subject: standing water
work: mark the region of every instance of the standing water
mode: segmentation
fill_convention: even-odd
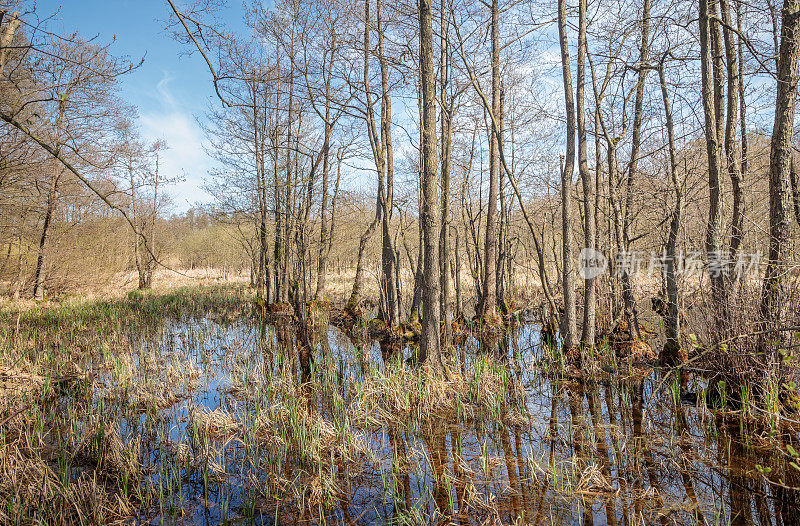
[[[127,335],[133,352],[117,355],[99,376],[92,400],[120,442],[117,462],[137,466],[137,522],[157,524],[273,523],[368,524],[436,522],[555,524],[793,524],[798,515],[798,474],[779,448],[769,446],[776,432],[751,426],[740,414],[715,409],[701,378],[663,374],[657,370],[610,365],[589,380],[577,381],[553,373],[551,350],[540,342],[538,325],[521,326],[490,346],[469,338],[451,354],[446,382],[414,364],[414,348],[352,340],[337,328],[325,326],[312,334],[310,351],[299,345],[293,326],[283,319],[222,321],[206,317],[184,317],[154,322]]]

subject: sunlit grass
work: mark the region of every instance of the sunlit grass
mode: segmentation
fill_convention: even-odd
[[[776,413],[763,419],[754,408],[752,390],[739,390],[744,409],[733,412],[718,385],[698,384],[696,409],[682,406],[688,378],[677,374],[654,378],[605,346],[586,350],[582,372],[566,365],[558,347],[499,345],[491,351],[472,338],[446,355],[444,374],[417,362],[413,344],[380,349],[376,342],[349,340],[341,332],[328,335],[327,308],[313,304],[313,349],[304,349],[289,318],[263,319],[253,307],[253,294],[246,288],[227,286],[132,294],[127,298],[2,310],[0,321],[0,473],[0,522],[11,524],[72,524],[105,523],[133,518],[170,524],[204,513],[219,523],[261,518],[281,522],[305,517],[317,523],[343,523],[346,513],[363,513],[373,522],[416,524],[455,516],[464,522],[524,522],[540,513],[554,523],[572,523],[574,511],[604,503],[616,511],[635,501],[643,522],[670,508],[675,516],[716,519],[728,513],[718,501],[699,499],[696,507],[683,505],[684,496],[650,484],[660,473],[649,458],[687,451],[711,461],[719,454],[731,455],[727,423],[734,416],[738,435],[746,437],[763,428],[758,447],[781,455],[752,464],[753,477],[791,476],[780,460],[795,461],[789,448],[775,448],[786,418],[778,418],[781,389],[776,385],[765,392]],[[699,437],[695,443],[682,434],[688,424]],[[709,472],[697,467],[698,481]]]

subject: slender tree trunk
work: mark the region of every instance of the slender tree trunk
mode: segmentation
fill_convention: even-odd
[[[631,223],[633,203],[633,186],[638,174],[638,166],[641,141],[641,131],[643,118],[644,90],[646,78],[648,72],[649,48],[650,0],[645,0],[643,4],[641,24],[641,34],[638,75],[635,95],[634,112],[634,119],[632,132],[631,155],[628,167],[626,182],[625,204],[624,209],[615,208],[615,222],[621,221],[621,225],[615,225],[617,241],[618,254],[628,254],[631,247],[629,230]],[[632,278],[628,268],[623,267],[620,276],[625,317],[629,327],[630,333],[635,339],[642,339],[639,329],[638,312],[635,301]],[[616,168],[616,144],[612,144],[607,138],[609,153],[609,193],[612,197],[616,192]]]
[[[263,168],[259,178],[258,191],[259,195],[258,232],[258,261],[257,296],[265,301],[269,301],[270,276],[269,271],[269,243],[267,233],[267,220],[266,185],[263,175]]]
[[[152,280],[156,262],[155,255],[156,247],[155,243],[156,239],[156,224],[158,216],[159,180],[159,153],[155,150],[155,167],[153,179],[153,194],[152,209],[150,219],[150,232],[149,249],[145,257],[145,288],[150,289],[152,286]]]
[[[460,238],[458,229],[455,230],[454,249],[454,263],[453,267],[454,271],[455,291],[456,295],[456,316],[463,316],[463,299],[461,281],[461,269],[460,246]]]
[[[497,204],[499,184],[499,144],[497,133],[490,132],[489,139],[490,147],[489,190],[487,205],[484,259],[484,270],[480,314],[487,321],[494,322],[497,315],[497,285],[496,281],[497,265]],[[500,98],[500,87],[499,0],[492,0],[491,9],[492,20],[491,25],[492,56],[491,60],[492,68],[492,112],[495,117],[499,114]]]
[[[47,202],[40,239],[35,270],[33,296],[35,301],[40,301],[44,300],[45,286],[45,271],[47,242],[49,235],[52,221],[55,211],[58,195],[58,185],[62,172],[61,167],[57,167],[48,190]]]
[[[295,63],[293,57],[290,61],[289,72],[288,103],[287,113],[286,162],[286,186],[285,190],[286,194],[284,219],[283,262],[281,270],[281,294],[280,301],[289,303],[289,269],[291,257],[291,240],[296,227],[295,214],[296,194],[294,181],[296,180],[294,171],[299,153],[293,141],[296,141],[293,126],[295,118],[294,107],[294,87]],[[291,52],[294,53],[294,39],[292,35],[291,44]]]
[[[506,302],[504,276],[505,278],[505,268],[507,260],[508,218],[505,195],[505,175],[503,171],[499,171],[498,192],[500,207],[498,235],[498,244],[496,274],[496,278],[497,304],[501,313],[504,315],[508,313],[508,306]],[[502,151],[504,147],[503,131],[504,131],[503,125],[504,89],[501,82],[501,91],[499,111],[497,117],[499,131],[498,136],[498,154]]]
[[[451,138],[452,105],[448,103],[449,48],[448,43],[449,26],[447,12],[446,0],[441,0],[440,7],[440,81],[441,85],[440,106],[441,144],[442,210],[439,249],[439,255],[441,283],[441,296],[440,315],[444,325],[442,348],[449,349],[452,338],[451,320],[450,261],[450,184]]]
[[[564,302],[564,312],[561,322],[564,351],[570,351],[577,343],[576,312],[575,308],[573,268],[573,253],[571,240],[572,188],[572,175],[574,170],[575,148],[575,107],[571,75],[571,65],[567,32],[567,23],[566,0],[558,0],[558,21],[566,115],[566,155],[562,169],[561,177],[562,209],[562,279]]]
[[[717,125],[716,135],[721,144],[721,149],[723,146],[725,127],[725,59],[722,48],[722,39],[721,32],[720,15],[718,7],[721,0],[710,0],[708,5],[710,13],[709,21],[712,62],[715,121]]]
[[[585,75],[587,47],[587,12],[586,0],[579,0],[579,23],[576,97],[579,171],[583,190],[584,226],[584,244],[586,249],[594,249],[595,227],[594,189],[595,182],[588,166],[587,151],[587,138],[585,118]],[[595,296],[595,277],[588,278],[584,277],[583,318],[581,342],[584,346],[593,347],[595,342],[596,313]]]
[[[44,299],[45,286],[44,288],[46,261],[46,244],[58,197],[58,185],[64,169],[56,162],[48,190],[48,198],[37,257],[36,267],[35,271],[33,296],[36,301],[40,301]],[[59,101],[55,127],[56,135],[56,146],[60,146],[61,135],[67,97],[65,96]],[[3,36],[2,47],[4,48],[9,45],[19,22],[17,13],[15,12],[11,21],[8,25]],[[1,53],[5,53],[4,49]]]
[[[337,158],[336,178],[334,186],[334,191],[330,206],[330,221],[326,228],[327,229],[324,235],[324,245],[322,240],[323,234],[321,234],[321,243],[318,266],[319,272],[317,287],[317,297],[324,295],[327,276],[327,268],[329,256],[334,242],[334,232],[336,213],[336,205],[339,192],[341,177],[341,168],[343,161],[342,157]]]
[[[626,183],[625,206],[623,210],[623,225],[624,250],[629,250],[630,230],[634,195],[633,186],[638,174],[638,165],[640,154],[642,122],[643,118],[644,90],[646,77],[649,71],[647,65],[649,58],[649,40],[650,14],[651,0],[644,0],[642,9],[639,62],[639,66],[634,105],[634,118],[631,141],[631,155],[628,167]]]
[[[706,251],[709,261],[720,258],[719,243],[720,217],[719,219],[722,152],[720,140],[719,107],[720,94],[712,51],[714,44],[714,33],[717,32],[716,24],[712,24],[709,0],[699,0],[699,29],[702,101],[705,119],[705,133],[708,164],[709,214],[706,232]],[[715,265],[708,265],[712,289],[712,299],[721,328],[724,332],[724,276]]]
[[[381,286],[385,299],[381,306],[383,312],[381,317],[391,326],[399,325],[399,306],[398,291],[396,285],[396,275],[398,263],[395,258],[395,250],[390,230],[393,211],[393,148],[391,134],[392,104],[389,88],[389,67],[384,47],[383,8],[383,0],[376,0],[377,13],[378,52],[381,74],[381,107],[380,146],[382,155],[380,172],[385,168],[385,185],[381,185],[383,191],[380,201],[381,212],[382,248],[382,269]]]
[[[721,18],[723,22],[723,30],[726,66],[727,70],[727,110],[725,128],[724,144],[727,170],[731,183],[733,203],[730,246],[731,260],[735,257],[741,244],[744,218],[741,202],[742,198],[740,152],[736,140],[736,134],[738,121],[739,95],[742,90],[740,85],[742,81],[739,66],[735,39],[737,38],[733,29],[729,0],[720,0]]]
[[[420,342],[422,357],[439,371],[443,369],[440,344],[440,302],[438,249],[440,212],[437,194],[436,95],[435,77],[433,59],[433,38],[431,0],[419,0],[421,82],[423,109],[421,121],[423,129],[422,155],[423,159],[422,188],[423,197],[422,222],[425,253],[424,258],[423,301],[423,324]]]
[[[131,188],[130,206],[132,223],[134,226],[133,249],[135,266],[137,270],[138,282],[138,287],[140,290],[145,288],[144,273],[144,269],[140,247],[140,237],[143,232],[143,226],[139,224],[139,219],[137,202],[136,197],[136,187],[134,167],[132,156],[128,161],[128,169]],[[132,152],[130,155],[133,156]]]
[[[665,276],[667,295],[667,310],[665,320],[666,341],[660,357],[661,362],[668,365],[677,365],[685,360],[685,356],[681,352],[679,303],[675,264],[677,240],[681,224],[683,189],[683,182],[678,180],[678,171],[672,111],[664,71],[664,56],[659,63],[658,71],[668,139],[669,163],[670,178],[672,183],[675,196],[675,203],[671,218],[667,242],[665,249],[666,263]]]
[[[276,88],[275,105],[275,126],[273,144],[274,163],[273,168],[273,188],[275,233],[273,257],[274,265],[274,295],[272,299],[276,302],[281,301],[283,293],[282,280],[282,270],[284,259],[283,255],[284,249],[283,245],[284,233],[284,213],[285,203],[283,197],[283,183],[281,179],[280,161],[281,157],[280,116],[280,85]],[[280,71],[280,60],[276,66]],[[280,57],[280,49],[277,56]]]
[[[739,91],[740,117],[740,133],[741,153],[740,158],[741,164],[739,172],[740,178],[740,182],[747,180],[748,170],[748,139],[746,121],[746,103],[744,87],[744,68],[743,41],[742,37],[737,37],[737,47],[739,67],[739,81],[737,87]],[[744,218],[744,197],[739,191],[738,202],[736,191],[734,194],[734,217]],[[739,223],[740,230],[736,239],[731,241],[732,250],[738,251],[743,237],[742,226],[743,219]],[[742,33],[742,25],[741,0],[736,0],[737,18],[737,29],[740,36]]]
[[[760,311],[763,328],[783,326],[787,307],[786,294],[787,271],[786,267],[789,254],[790,222],[789,200],[790,196],[789,179],[793,127],[798,86],[798,56],[800,49],[800,0],[783,0],[779,64],[777,74],[777,92],[771,145],[769,186],[770,194],[770,233],[767,268],[764,276]],[[783,333],[779,333],[760,337],[759,345],[765,353],[771,345],[777,350],[783,340]],[[776,352],[775,359],[780,359]]]
[[[330,107],[329,98],[326,101],[325,116],[326,138],[323,147],[322,192],[321,200],[320,217],[321,224],[320,229],[320,243],[318,255],[317,274],[317,281],[314,295],[314,299],[319,299],[324,293],[327,269],[328,229],[327,214],[328,216],[329,168],[330,132]]]

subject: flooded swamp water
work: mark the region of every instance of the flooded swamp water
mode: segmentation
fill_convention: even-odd
[[[787,525],[800,523],[800,477],[768,429],[755,428],[739,414],[711,409],[700,378],[662,374],[659,370],[607,366],[587,381],[571,381],[552,373],[549,348],[541,344],[538,325],[516,327],[490,349],[470,337],[450,358],[447,382],[414,365],[413,346],[386,347],[374,341],[354,341],[332,325],[313,332],[310,351],[298,345],[294,328],[284,319],[220,321],[211,317],[195,316],[160,320],[126,333],[128,352],[107,355],[88,400],[94,412],[76,411],[75,401],[61,401],[60,411],[71,428],[63,436],[85,436],[87,429],[100,425],[116,445],[102,462],[132,475],[118,483],[134,497],[133,522],[141,524],[275,524],[294,523],[337,524],[493,523],[542,524],[734,524]],[[80,471],[79,460],[70,469]]]

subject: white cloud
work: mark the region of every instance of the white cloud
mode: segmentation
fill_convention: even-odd
[[[161,173],[168,178],[180,177],[184,180],[171,186],[166,190],[173,198],[173,207],[175,212],[184,211],[199,202],[207,202],[211,197],[201,189],[203,180],[213,163],[202,147],[203,133],[190,111],[175,98],[168,85],[175,78],[165,71],[161,80],[157,83],[155,97],[159,103],[150,108],[141,111],[140,120],[142,134],[146,141],[164,139],[170,148],[161,153],[160,167]]]

